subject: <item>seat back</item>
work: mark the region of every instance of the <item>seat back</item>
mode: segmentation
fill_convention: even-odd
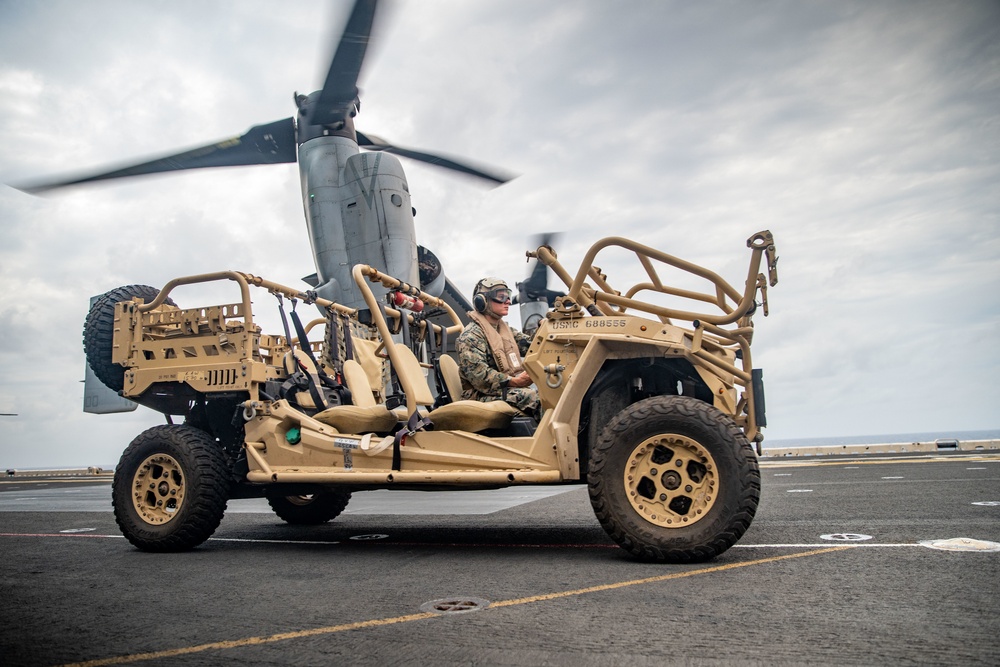
[[[316,366],[306,353],[297,347],[284,355],[282,362],[285,372],[289,376],[301,370],[305,371],[311,383],[315,384],[317,389],[322,397],[322,387],[318,383],[319,374]],[[309,390],[303,390],[295,393],[294,400],[301,407],[311,409],[318,407]]]
[[[371,407],[377,404],[373,394],[373,391],[367,374],[361,364],[354,360],[348,360],[344,362],[342,373],[344,381],[351,393],[353,404],[360,407]]]
[[[305,352],[299,348],[295,349],[286,353],[283,358],[283,367],[287,375],[290,375],[303,369],[310,375],[318,373],[315,365]]]
[[[378,355],[376,351],[381,344],[377,341],[364,339],[354,336],[352,342],[355,360],[365,371],[370,388],[375,391],[383,400],[386,382],[384,358]]]
[[[482,402],[470,400],[461,400],[461,390],[459,381],[458,398],[453,398],[452,402],[432,410],[427,415],[439,430],[462,430],[472,432],[481,432],[488,429],[506,428],[519,411],[503,401]],[[407,396],[407,411],[411,416],[415,410],[421,408],[426,409],[433,404],[434,399],[424,375],[423,370],[413,352],[404,344],[396,344],[392,351],[392,360],[401,385]],[[453,368],[457,372],[457,363]]]
[[[428,384],[422,368],[413,352],[404,343],[394,343],[390,355],[393,366],[403,390],[407,398],[407,413],[412,415],[416,409],[430,407],[434,402],[434,398]]]
[[[346,360],[342,370],[344,381],[351,393],[353,404],[332,406],[314,416],[316,420],[332,426],[342,433],[354,433],[391,432],[397,427],[398,416],[376,401],[365,370],[356,360]],[[370,455],[376,454],[381,449],[369,450],[364,451]]]
[[[462,399],[463,391],[463,385],[459,367],[454,358],[443,353],[438,360],[442,378],[452,402],[457,401]]]

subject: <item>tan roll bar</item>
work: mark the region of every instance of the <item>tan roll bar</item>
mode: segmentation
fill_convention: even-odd
[[[763,256],[767,256],[771,287],[777,283],[776,258],[772,234],[766,230],[752,236],[746,243],[752,250],[747,280],[742,294],[716,273],[700,266],[622,237],[609,237],[596,242],[587,252],[575,277],[571,278],[569,274],[559,263],[555,254],[546,246],[539,247],[537,251],[528,254],[550,267],[553,271],[568,287],[567,298],[593,312],[594,306],[605,315],[623,314],[630,308],[655,315],[665,322],[672,318],[721,326],[735,323],[754,308],[757,289],[766,290],[766,284],[759,272]],[[599,252],[610,247],[619,247],[633,252],[651,280],[632,286],[624,295],[610,286],[605,276],[593,264]],[[685,290],[665,285],[659,277],[652,259],[705,279],[715,286],[715,294]],[[637,299],[636,295],[644,291],[650,291],[715,305],[723,314],[681,310],[659,306]],[[584,282],[589,278],[597,285],[596,289]]]
[[[453,323],[447,327],[427,322],[433,333],[438,335],[443,330],[450,336],[460,334],[464,327],[460,319],[451,306],[443,300],[422,291],[420,289],[382,272],[368,265],[359,264],[353,268],[352,275],[361,292],[366,303],[371,311],[373,321],[376,325],[383,341],[392,341],[392,334],[385,319],[382,315],[383,309],[387,316],[399,322],[405,316],[409,324],[415,321],[412,315],[379,303],[368,283],[378,283],[390,290],[397,290],[411,296],[421,299],[426,305],[444,310]],[[387,349],[392,346],[385,345]]]

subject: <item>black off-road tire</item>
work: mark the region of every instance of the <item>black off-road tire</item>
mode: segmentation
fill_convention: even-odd
[[[308,495],[281,495],[273,493],[266,493],[268,503],[277,516],[287,523],[294,525],[317,525],[329,522],[341,514],[346,507],[351,497],[351,491],[339,489],[332,489]]]
[[[114,319],[115,305],[119,302],[130,300],[135,297],[142,297],[147,304],[159,294],[159,289],[145,285],[129,285],[110,290],[96,300],[88,313],[83,330],[83,340],[85,353],[88,363],[96,375],[106,386],[115,391],[121,391],[124,386],[124,367],[112,362],[112,343],[114,328]],[[164,302],[170,305],[177,305],[169,298]]]
[[[174,552],[192,549],[208,539],[218,527],[226,509],[231,483],[226,456],[221,446],[205,432],[187,425],[163,425],[148,429],[134,439],[122,455],[113,479],[112,500],[116,521],[124,536],[137,548],[151,552]]]
[[[590,499],[598,520],[616,543],[640,559],[653,562],[686,563],[706,561],[729,549],[745,532],[751,523],[760,498],[760,475],[755,454],[748,440],[731,418],[706,402],[683,396],[657,396],[638,402],[621,411],[604,429],[592,451],[588,479]]]

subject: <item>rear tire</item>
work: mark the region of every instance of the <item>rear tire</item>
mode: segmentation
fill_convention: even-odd
[[[334,489],[307,495],[280,495],[268,493],[267,499],[270,506],[277,516],[287,523],[294,525],[319,525],[330,521],[340,515],[346,507],[351,497],[351,491],[339,489]]]
[[[219,526],[227,506],[230,483],[226,456],[221,446],[205,432],[186,425],[164,425],[148,429],[133,440],[121,457],[113,479],[112,500],[116,521],[126,539],[139,549],[152,552],[177,552],[191,549],[208,539]]]
[[[659,396],[640,401],[622,410],[604,429],[593,450],[587,483],[594,512],[607,533],[623,548],[642,560],[669,563],[689,563],[709,560],[731,547],[749,528],[760,498],[760,477],[756,458],[748,440],[732,419],[708,403],[685,396]]]
[[[159,294],[159,289],[144,285],[130,285],[111,290],[102,295],[95,301],[86,318],[83,333],[84,350],[87,361],[97,377],[108,387],[115,391],[121,391],[124,387],[124,367],[112,362],[115,305],[120,302],[127,301],[140,296],[147,304]],[[170,305],[177,305],[169,298],[164,302]]]

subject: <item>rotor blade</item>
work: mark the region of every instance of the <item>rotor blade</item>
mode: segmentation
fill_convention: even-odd
[[[253,127],[242,135],[169,156],[105,172],[32,185],[13,187],[30,194],[36,194],[67,186],[111,179],[173,171],[213,167],[284,163],[296,162],[296,150],[294,120],[290,117],[279,121]]]
[[[544,297],[550,307],[554,306],[555,299],[566,294],[562,292],[547,289],[548,275],[551,269],[539,260],[535,259],[528,277],[520,286],[531,300],[537,300]],[[554,232],[547,232],[536,236],[533,245],[538,246],[545,246],[552,250],[552,242],[561,234]]]
[[[318,124],[328,124],[343,119],[349,112],[358,95],[357,82],[370,37],[377,4],[376,0],[357,0],[353,8],[334,56],[324,84],[319,96],[311,122]]]
[[[530,285],[533,291],[540,294],[545,291],[547,287],[549,267],[536,259],[531,273],[526,283]],[[534,247],[545,246],[552,250],[551,242],[559,235],[551,231],[536,235],[532,244]]]
[[[372,150],[384,151],[462,173],[481,178],[499,185],[512,180],[516,176],[495,170],[473,165],[440,155],[395,146],[374,135],[366,135],[361,132],[356,132],[359,146]]]
[[[532,294],[539,294],[545,291],[547,287],[548,277],[548,267],[540,261],[535,260],[534,265],[527,280],[524,283]]]

